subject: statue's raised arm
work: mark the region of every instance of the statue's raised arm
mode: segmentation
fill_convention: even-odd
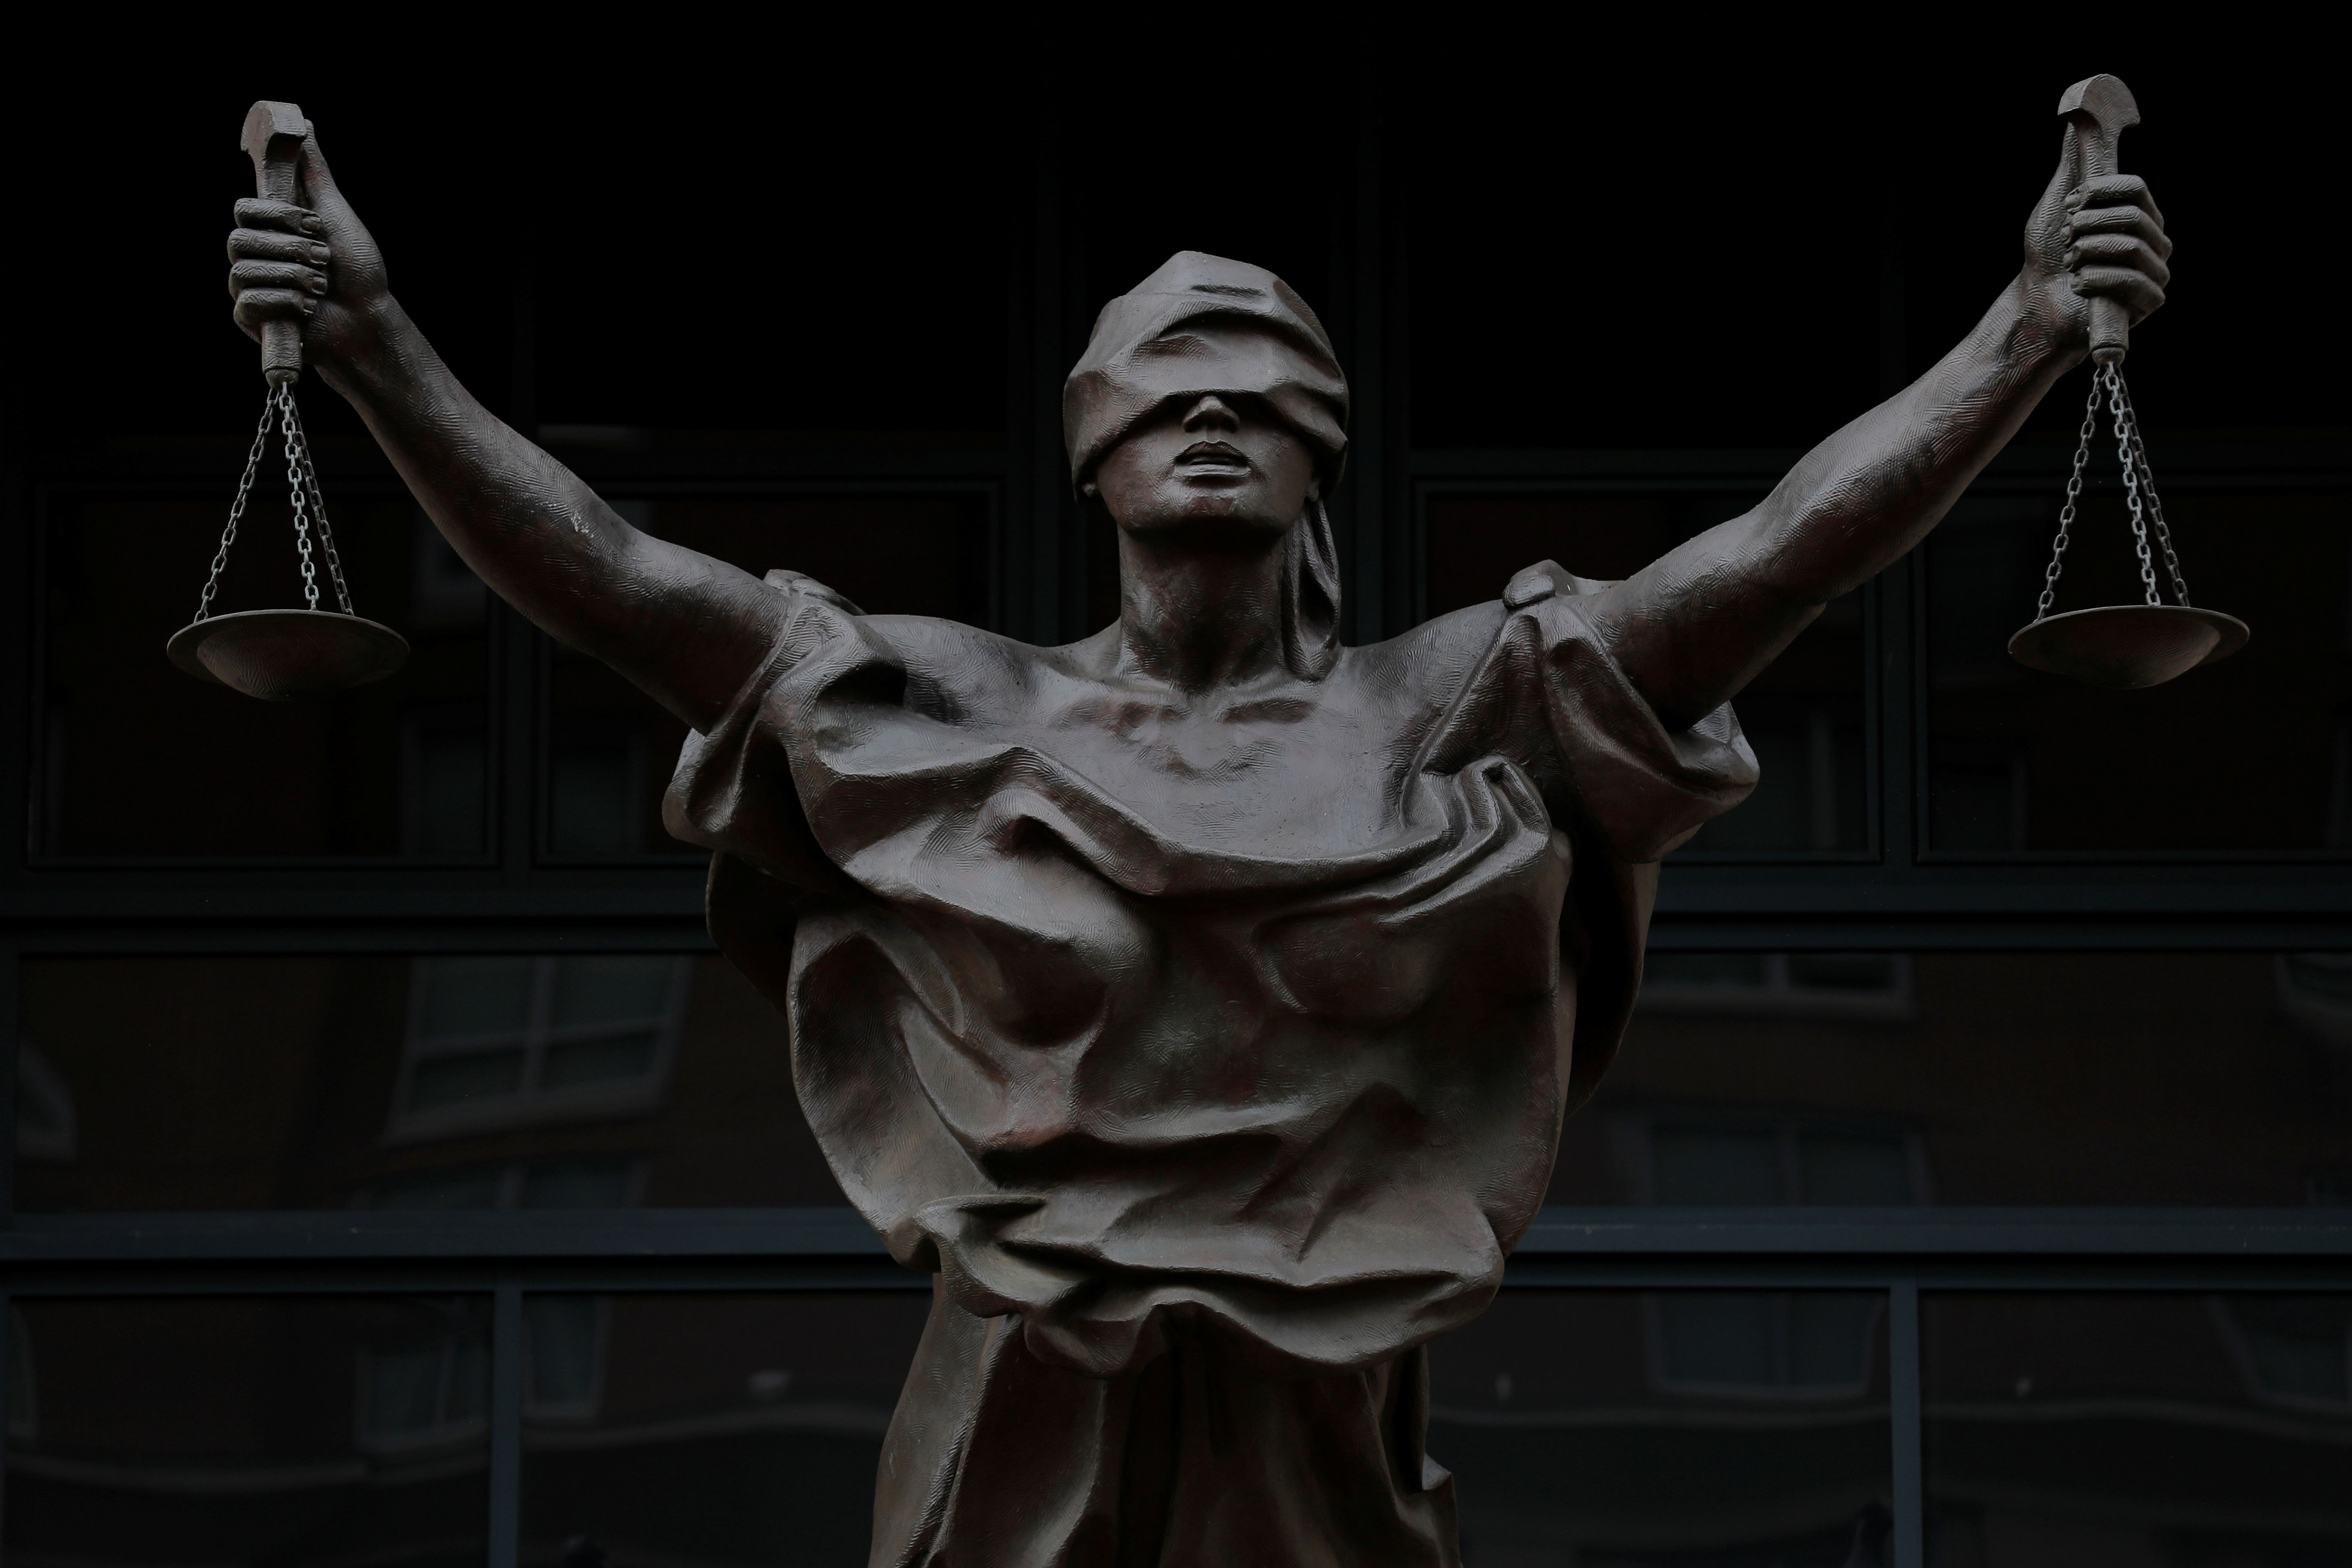
[[[1670,727],[1687,726],[1742,689],[1831,600],[1868,580],[1919,542],[2007,442],[2057,380],[2088,353],[2094,299],[2113,300],[2135,323],[2162,305],[2172,246],[2144,182],[2128,175],[2076,179],[2076,132],[2070,123],[2058,171],[2027,223],[2022,269],[1966,339],[1913,384],[1846,426],[1810,452],[1758,508],[1687,542],[1604,594],[1591,617],[1629,678]],[[1791,336],[1790,353],[1802,353],[1802,336]]]
[[[237,202],[229,283],[237,323],[257,338],[268,320],[299,320],[307,363],[355,407],[427,513],[477,574],[549,634],[610,664],[694,728],[705,729],[768,653],[777,632],[775,595],[744,571],[632,529],[563,465],[490,414],[460,384],[391,294],[382,252],[336,185],[313,134],[304,139],[299,184],[309,206],[250,198]]]

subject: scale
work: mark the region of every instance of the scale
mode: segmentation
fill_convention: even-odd
[[[2113,689],[2158,686],[2200,665],[2216,662],[2244,647],[2251,632],[2237,617],[2191,605],[2121,368],[2128,348],[2128,322],[2117,300],[2091,299],[2092,384],[2035,619],[2010,638],[2010,655],[2032,668]],[[2093,444],[2097,437],[2103,407],[2112,423],[2144,592],[2144,603],[2052,613]],[[2123,81],[2101,74],[2074,85],[2062,98],[2058,111],[2076,130],[2076,184],[2115,174],[2120,132],[2140,121],[2136,102]],[[2151,547],[2151,532],[2178,603],[2167,604],[2162,597]]]
[[[267,385],[263,413],[193,621],[168,640],[165,653],[176,666],[192,676],[216,682],[252,698],[281,701],[356,686],[387,677],[404,665],[410,651],[406,640],[387,626],[356,616],[293,395],[303,367],[299,323],[272,320],[264,325],[261,358]],[[213,614],[212,605],[274,428],[281,435],[305,607]],[[254,161],[258,195],[288,203],[297,201],[298,159],[310,126],[296,105],[262,100],[251,107],[240,142]],[[339,609],[321,610],[312,536],[314,530]]]
[[[166,653],[184,671],[257,698],[278,701],[352,687],[387,677],[404,664],[410,647],[395,630],[355,615],[293,395],[303,363],[299,323],[273,321],[264,325],[261,360],[268,386],[261,420],[194,620],[168,640]],[[2128,349],[2128,323],[2117,301],[2095,296],[2091,300],[2092,385],[2035,618],[2009,640],[2009,652],[2022,664],[2103,688],[2126,689],[2156,686],[2240,650],[2251,633],[2237,617],[2191,605],[2121,367]],[[2053,613],[2103,403],[2112,424],[2144,589],[2144,603]],[[213,600],[274,426],[282,434],[305,607],[212,614]],[[2116,173],[2120,133],[2140,121],[2135,100],[2120,79],[2100,74],[2067,89],[2057,110],[2076,132],[2076,184]],[[240,142],[256,165],[257,195],[282,201],[297,200],[299,156],[310,125],[296,105],[262,100],[247,116]],[[315,530],[339,608],[320,610],[311,534]],[[2151,533],[2178,603],[2164,602],[2151,549]]]

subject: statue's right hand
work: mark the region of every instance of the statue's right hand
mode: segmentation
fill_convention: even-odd
[[[308,207],[256,197],[239,199],[235,209],[236,226],[228,238],[229,284],[236,324],[257,342],[268,320],[293,320],[301,323],[306,362],[331,368],[362,349],[390,294],[383,258],[373,238],[337,189],[313,132],[303,143],[299,187],[312,204]]]

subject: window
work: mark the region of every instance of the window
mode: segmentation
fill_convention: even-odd
[[[2352,395],[2327,310],[2249,331],[2245,304],[2280,293],[2275,251],[2186,215],[2303,211],[2336,137],[2325,50],[2217,71],[2205,35],[2133,56],[2147,123],[2123,153],[2180,216],[2181,283],[2129,367],[2191,590],[2253,626],[2243,654],[2154,691],[2093,693],[2021,668],[2004,650],[2038,594],[2084,390],[2074,372],[1923,546],[1823,610],[1738,700],[1763,780],[1662,869],[1647,980],[1617,1061],[1564,1133],[1549,1194],[1487,1317],[1431,1346],[1433,1452],[1455,1474],[1468,1563],[1616,1568],[2315,1567],[2351,1542],[2352,865]],[[253,426],[253,350],[191,292],[146,310],[30,311],[22,360],[47,378],[7,432],[0,620],[25,628],[0,689],[0,994],[15,997],[13,1186],[1,1203],[8,1562],[863,1563],[879,1448],[930,1302],[849,1210],[796,1105],[784,1026],[705,930],[702,851],[667,837],[659,809],[686,727],[620,677],[505,610],[419,513],[354,414],[312,376],[300,390],[356,605],[415,648],[395,678],[310,703],[248,703],[172,669],[159,646],[193,609]],[[1811,443],[1921,374],[2002,285],[2056,143],[2049,55],[1871,74],[1677,59],[1673,101],[1596,52],[1496,48],[1440,16],[1403,47],[1275,39],[1269,56],[1328,65],[1299,108],[1238,77],[1191,107],[1214,124],[1313,122],[1307,172],[1185,202],[1118,174],[1127,149],[1049,110],[1088,60],[849,51],[843,104],[646,74],[623,96],[500,95],[472,109],[484,144],[537,149],[528,215],[494,182],[438,180],[404,102],[310,104],[419,321],[470,390],[647,530],[754,572],[793,567],[877,613],[947,616],[1045,646],[1094,633],[1117,609],[1117,542],[1071,504],[1058,396],[1097,307],[1184,244],[1272,264],[1322,313],[1354,389],[1350,473],[1330,497],[1352,642],[1484,601],[1538,559],[1607,580],[1754,506]],[[62,121],[191,257],[239,194],[214,71],[182,69]],[[677,212],[719,210],[762,279],[698,331],[612,232],[615,194],[654,188]],[[2110,452],[2096,451],[2058,607],[2137,592]],[[218,608],[295,602],[292,531],[272,472],[229,562]],[[1740,255],[1655,237],[1659,170],[1706,170],[1707,212]],[[1901,122],[1900,153],[1936,193],[1929,231],[1853,126]],[[801,150],[790,201],[742,203],[782,148]],[[528,229],[489,282],[459,252]]]
[[[1654,1294],[1648,1300],[1653,1378],[1661,1391],[1759,1398],[1835,1399],[1860,1395],[1868,1385],[1885,1299],[1876,1293],[1844,1291],[1689,1291]]]
[[[29,1039],[20,1039],[17,1046],[16,1152],[19,1159],[32,1161],[71,1161],[78,1152],[79,1130],[73,1094],[57,1069]]]
[[[485,956],[417,960],[409,1037],[390,1133],[395,1137],[425,1137],[478,1126],[610,1113],[649,1106],[658,1093],[686,1002],[688,961],[641,956],[518,957]]]
[[[484,1429],[488,1405],[489,1340],[488,1314],[478,1299],[457,1299],[412,1314],[389,1335],[363,1347],[358,1353],[358,1440],[363,1449],[384,1451],[463,1444],[478,1439]]]
[[[1641,1163],[1639,1189],[1650,1203],[1675,1205],[1736,1206],[1767,1205],[1850,1206],[1908,1205],[1925,1202],[1923,1159],[1915,1137],[1903,1130],[1849,1123],[1803,1121],[1792,1119],[1745,1121],[1719,1114],[1660,1112],[1631,1123]]]
[[[37,1435],[37,1403],[35,1363],[30,1333],[21,1309],[11,1307],[5,1316],[5,1350],[6,1388],[5,1419],[6,1437],[13,1442],[31,1442]]]
[[[1829,953],[1695,953],[1660,952],[1647,958],[1639,1005],[1644,1011],[1664,1014],[1727,1014],[1900,1021],[1914,1016],[1909,961],[1899,955]]]
[[[2269,1401],[2352,1414],[2352,1299],[2315,1294],[2298,1295],[2247,1295],[2216,1299],[2213,1304],[2253,1392]]]
[[[638,1201],[644,1172],[641,1162],[620,1158],[542,1160],[430,1171],[393,1181],[358,1195],[357,1206],[399,1210],[618,1208]]]

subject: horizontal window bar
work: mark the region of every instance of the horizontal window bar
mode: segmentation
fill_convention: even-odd
[[[617,1263],[711,1260],[884,1258],[881,1239],[846,1207],[507,1212],[348,1211],[280,1213],[21,1215],[0,1235],[0,1264],[312,1263],[419,1260],[607,1260]],[[1590,1209],[1546,1208],[1514,1253],[1519,1264],[1543,1259],[2032,1258],[2352,1260],[2352,1210],[2310,1209]]]

